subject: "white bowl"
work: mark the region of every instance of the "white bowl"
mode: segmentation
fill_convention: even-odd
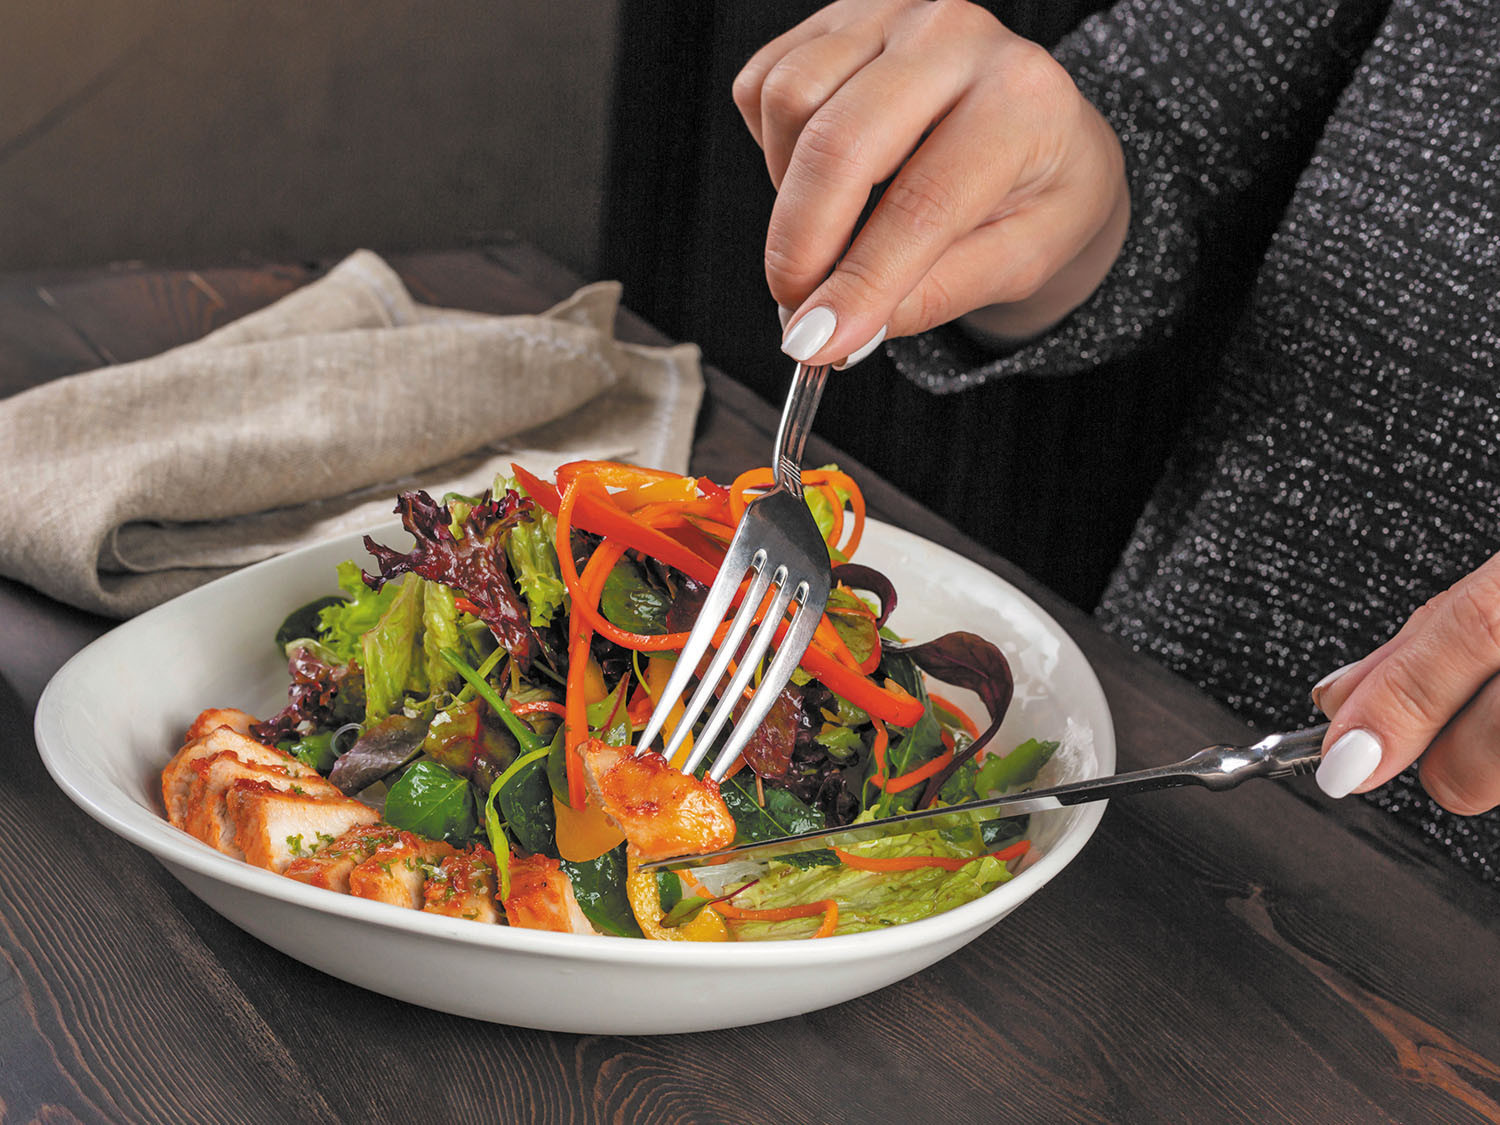
[[[210,907],[274,948],[344,980],[409,1002],[465,1016],[542,1029],[584,1033],[677,1033],[744,1025],[800,1014],[869,993],[916,972],[971,942],[1053,878],[1075,857],[1100,821],[1104,805],[1096,803],[1034,815],[1031,835],[1040,857],[1015,878],[982,898],[935,917],[876,932],[792,942],[691,944],[548,933],[451,919],[317,889],[227,857],[166,823],[161,810],[159,774],[194,715],[208,706],[237,706],[265,717],[285,700],[286,671],[271,637],[286,612],[335,589],[334,566],[345,558],[366,558],[357,534],[297,551],[239,571],[124,623],[76,655],[52,679],[38,705],[35,736],[52,777],[86,813],[152,854]],[[1008,747],[1032,736],[1064,741],[1040,781],[1050,783],[1114,772],[1115,748],[1111,717],[1098,681],[1077,646],[1036,604],[989,571],[907,532],[871,520],[857,559],[889,575],[901,598],[890,625],[913,641],[964,628],[1000,644],[1016,673],[1016,696],[996,744]],[[983,714],[974,697],[944,688],[949,696]],[[377,538],[397,543],[403,535],[396,526],[376,530]]]

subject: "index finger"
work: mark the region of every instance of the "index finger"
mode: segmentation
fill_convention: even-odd
[[[1382,647],[1378,661],[1367,658],[1351,671],[1352,684],[1332,684],[1323,704],[1333,715],[1318,783],[1333,795],[1367,791],[1388,781],[1420,756],[1445,727],[1500,670],[1500,555],[1495,556],[1416,612],[1392,641]]]
[[[875,186],[903,167],[922,143],[923,136],[952,109],[963,91],[963,78],[951,70],[881,55],[854,75],[812,116],[798,138],[773,208],[766,241],[766,273],[771,290],[778,303],[795,309],[827,277],[854,238],[855,228]],[[943,236],[936,228],[922,232],[927,239]],[[891,308],[904,293],[891,295]]]

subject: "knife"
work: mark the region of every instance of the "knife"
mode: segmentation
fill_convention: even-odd
[[[920,831],[973,827],[982,822],[1060,808],[1093,801],[1194,784],[1216,791],[1231,789],[1251,778],[1281,778],[1314,772],[1322,758],[1322,743],[1328,724],[1311,728],[1269,735],[1250,746],[1211,745],[1176,763],[1046,788],[907,813],[862,824],[830,827],[695,855],[687,855],[641,863],[638,870],[693,869],[735,860],[760,860]],[[973,814],[985,814],[980,821]]]

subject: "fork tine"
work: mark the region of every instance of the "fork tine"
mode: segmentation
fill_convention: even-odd
[[[796,668],[805,649],[822,616],[822,606],[809,606],[805,600],[810,592],[806,581],[797,587],[796,600],[800,603],[782,642],[740,718],[719,752],[708,774],[713,781],[720,782],[738,759],[751,738],[758,729]]]
[[[707,753],[720,732],[730,719],[735,706],[747,687],[784,616],[791,597],[791,591],[786,583],[786,567],[779,567],[773,579],[776,589],[764,617],[740,657],[740,662],[728,686],[695,742],[691,762],[684,765],[684,772],[690,772]]]
[[[732,541],[723,568],[710,589],[686,644],[680,652],[677,661],[637,745],[637,753],[647,750],[660,733],[673,706],[681,698],[699,663],[709,647],[714,633],[731,605],[743,574],[752,567],[765,568],[765,550],[756,552],[747,565],[735,566],[732,561],[738,553],[745,553],[745,547]],[[676,729],[680,732],[691,727],[692,721],[681,721]],[[663,754],[670,759],[671,750]]]
[[[673,759],[712,697],[714,688],[724,676],[725,670],[739,648],[772,581],[771,572],[766,559],[766,551],[757,551],[754,564],[756,575],[709,667],[700,678],[699,685],[686,706],[663,753],[669,761]],[[699,753],[691,756],[681,767],[684,772],[690,772],[703,755]],[[710,618],[707,633],[717,632],[717,619]]]

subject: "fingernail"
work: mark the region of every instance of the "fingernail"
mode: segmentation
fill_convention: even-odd
[[[1359,661],[1355,661],[1347,664],[1329,673],[1317,682],[1310,691],[1310,695],[1315,705],[1321,706],[1320,695],[1341,677],[1353,668]]]
[[[864,345],[851,354],[844,360],[833,365],[835,370],[844,370],[857,364],[867,357],[879,346],[886,336],[888,326],[884,326]]]
[[[784,331],[794,311],[794,310],[778,304],[778,316],[781,326]]]
[[[1366,730],[1354,729],[1343,734],[1326,753],[1316,772],[1317,785],[1330,797],[1343,798],[1371,776],[1381,761],[1382,747],[1377,737]]]
[[[792,358],[800,362],[805,362],[826,344],[834,332],[837,325],[835,313],[824,305],[810,311],[797,321],[785,335],[781,346],[783,351]]]

